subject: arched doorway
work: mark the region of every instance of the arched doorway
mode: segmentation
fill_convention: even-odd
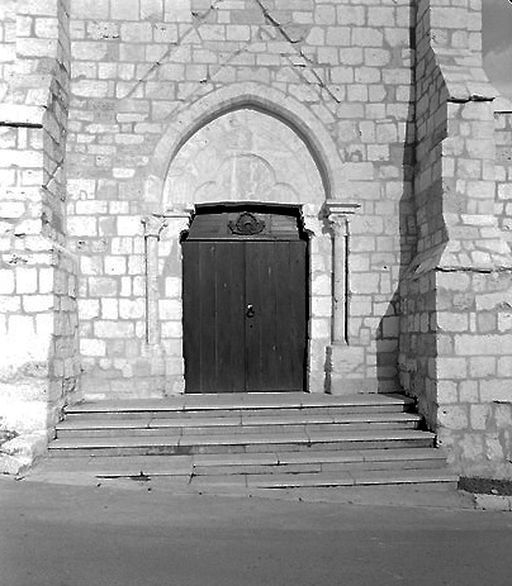
[[[287,211],[303,228],[297,240],[304,251],[303,285],[299,288],[305,295],[305,333],[299,336],[302,345],[300,365],[300,382],[285,384],[279,381],[262,385],[230,383],[230,391],[284,389],[320,393],[328,388],[329,347],[332,341],[332,231],[324,213],[328,194],[341,189],[339,162],[334,155],[325,159],[323,147],[335,154],[335,146],[326,138],[318,150],[315,136],[325,136],[306,110],[300,110],[308,124],[307,129],[296,123],[294,115],[286,116],[281,106],[266,108],[270,101],[266,93],[260,97],[255,87],[256,100],[233,97],[237,89],[232,87],[230,96],[216,96],[219,108],[214,110],[210,95],[206,106],[187,112],[183,124],[174,126],[159,144],[155,158],[155,173],[147,180],[146,193],[148,202],[160,197],[161,212],[153,214],[145,228],[148,273],[147,328],[148,348],[160,353],[165,362],[167,394],[186,391],[203,392],[188,385],[189,364],[185,377],[186,348],[184,311],[187,303],[187,286],[183,287],[185,242],[193,242],[191,223],[222,205],[237,206],[238,217],[245,211],[280,215],[277,211]],[[244,298],[245,307],[251,303]]]
[[[299,208],[238,204],[200,207],[183,244],[183,288],[185,387],[187,393],[304,391],[306,382],[308,305],[307,282],[307,238],[301,226]]]

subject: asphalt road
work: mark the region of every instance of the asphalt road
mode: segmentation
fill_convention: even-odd
[[[199,496],[177,496],[141,485],[129,491],[107,487],[80,487],[0,479],[0,586],[7,586],[253,586],[410,585],[512,585],[512,514],[462,510],[351,505],[335,503],[294,502],[269,499]]]

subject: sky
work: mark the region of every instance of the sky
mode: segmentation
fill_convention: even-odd
[[[512,98],[512,0],[483,0],[483,40],[484,66],[491,81],[504,96]]]

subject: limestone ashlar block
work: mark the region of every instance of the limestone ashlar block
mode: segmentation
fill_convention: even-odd
[[[108,255],[104,257],[104,269],[106,275],[123,275],[127,273],[127,258],[124,256],[112,256]]]
[[[161,321],[161,332],[162,338],[182,339],[183,335],[183,329],[181,321]]]
[[[169,276],[165,278],[165,297],[171,299],[177,299],[181,300],[182,290],[182,279],[178,277],[173,277]]]
[[[6,295],[14,293],[15,289],[15,276],[13,271],[9,269],[0,269],[0,294]]]
[[[101,318],[107,320],[114,320],[118,319],[119,315],[119,311],[118,309],[119,305],[119,301],[116,299],[106,298],[100,300],[101,308]]]
[[[134,324],[130,321],[115,321],[99,320],[94,322],[94,334],[99,338],[129,338],[134,336]]]
[[[468,369],[467,360],[461,357],[455,357],[439,356],[436,361],[435,367],[435,371],[431,373],[432,376],[441,379],[463,379],[467,378]]]
[[[512,347],[512,335],[508,334],[501,335],[497,334],[491,335],[480,335],[462,334],[454,336],[455,348],[456,354],[460,356],[468,356],[489,355],[500,356],[510,354]]]
[[[470,357],[469,362],[469,373],[471,378],[474,379],[494,377],[498,374],[497,369],[497,358],[493,356],[478,356],[476,357]]]
[[[100,313],[100,303],[98,299],[93,299],[81,298],[77,300],[78,308],[78,313],[81,320],[90,320],[99,317]]]
[[[87,282],[90,296],[99,298],[106,297],[113,297],[117,296],[119,288],[119,279],[114,277],[89,277]]]
[[[350,375],[356,375],[360,376],[365,363],[365,352],[363,347],[353,346],[334,345],[331,350],[332,372],[333,378],[340,379]]]
[[[82,338],[80,341],[80,351],[84,357],[102,357],[106,355],[106,345],[104,340]]]
[[[110,0],[110,18],[114,20],[130,21],[138,21],[140,12],[140,5],[139,0]],[[177,3],[184,1],[182,0],[177,0]]]
[[[138,298],[140,299],[119,299],[119,316],[123,319],[140,319],[144,316],[145,308],[145,304],[144,299]]]
[[[479,391],[480,401],[483,403],[488,403],[496,401],[508,403],[511,403],[512,399],[511,395],[512,383],[512,378],[499,378],[501,379],[493,378],[495,379],[479,380]]]

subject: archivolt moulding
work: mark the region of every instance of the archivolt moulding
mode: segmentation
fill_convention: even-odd
[[[243,82],[222,88],[200,98],[175,118],[169,125],[167,130],[156,146],[145,188],[145,196],[148,201],[161,202],[163,194],[165,181],[170,165],[177,153],[190,137],[202,127],[218,117],[233,110],[248,108],[261,111],[268,115],[275,117],[286,124],[302,138],[316,163],[321,174],[327,200],[339,198],[346,190],[346,182],[343,176],[343,164],[339,156],[336,144],[320,120],[305,105],[276,89],[250,82]]]

